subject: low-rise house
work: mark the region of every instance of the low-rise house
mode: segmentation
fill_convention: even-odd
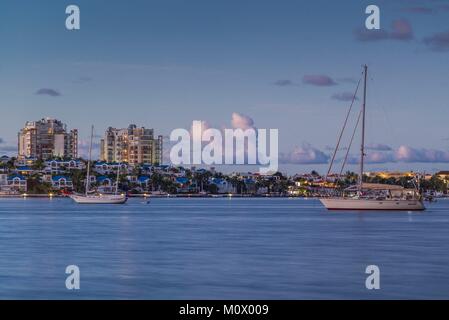
[[[8,177],[7,183],[10,190],[22,192],[26,192],[27,190],[27,180],[23,175],[17,174],[13,174],[9,176]]]
[[[17,166],[15,170],[14,171],[19,174],[22,175],[30,175],[34,173],[36,171],[29,166],[27,165],[24,166]]]
[[[73,190],[73,183],[70,177],[59,175],[51,177],[51,181],[53,189],[60,190]]]
[[[364,172],[364,174],[368,177],[376,177],[376,176],[384,179],[388,179],[392,178],[396,179],[405,178],[403,177],[409,178],[413,177],[417,174],[416,173],[412,171],[402,172],[397,171],[393,172],[387,171],[380,171],[376,172]]]
[[[188,193],[195,192],[197,188],[196,189],[196,185],[192,184],[190,180],[191,179],[189,179],[185,177],[177,177],[174,180],[175,185],[176,183],[176,192],[179,193]]]
[[[57,174],[72,170],[81,170],[85,168],[86,166],[84,162],[80,160],[76,160],[72,159],[73,160],[49,160],[45,161],[45,167],[44,171],[47,173],[53,174]]]
[[[142,189],[147,190],[149,189],[150,181],[151,181],[149,176],[140,176],[139,178],[138,176],[137,182],[140,186]]]
[[[97,188],[99,192],[104,193],[112,193],[114,190],[115,184],[112,179],[106,176],[100,176],[96,178]]]
[[[258,191],[257,190],[256,180],[252,178],[246,178],[243,180],[245,187],[245,193],[254,194]]]
[[[36,163],[38,159],[34,157],[22,157],[17,159],[16,159],[14,164],[16,167],[19,166],[32,166]]]
[[[210,180],[209,178],[209,183],[215,185],[217,188],[217,193],[222,194],[234,193],[236,192],[236,188],[228,181],[226,179],[218,178],[211,178]]]
[[[439,177],[438,178],[440,179],[446,184],[446,188],[449,189],[449,171],[440,171],[435,174]]]
[[[154,169],[152,165],[145,164],[140,167],[141,169],[142,174],[149,175],[153,173],[154,171]]]
[[[152,170],[154,170],[154,172],[161,173],[169,173],[169,171],[174,167],[172,167],[168,165],[159,165],[157,166],[153,166]]]
[[[101,175],[107,175],[117,173],[117,170],[119,167],[122,174],[129,173],[129,167],[127,163],[111,163],[100,161],[102,162],[96,162],[94,165],[94,171]]]

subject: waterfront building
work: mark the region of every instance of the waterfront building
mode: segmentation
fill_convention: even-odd
[[[217,193],[222,194],[236,193],[236,189],[232,184],[232,183],[227,180],[223,178],[210,178],[209,181],[210,184],[214,184],[215,185],[217,189]]]
[[[410,178],[415,177],[416,173],[412,171],[402,172],[379,171],[380,172],[364,172],[364,175],[368,177],[379,177],[383,179],[388,179],[392,178],[395,179],[406,178]]]
[[[45,165],[44,172],[47,173],[53,174],[57,174],[73,170],[80,170],[84,169],[87,165],[83,162],[84,161],[71,159],[66,161],[62,160],[49,160],[45,161]]]
[[[192,183],[192,181],[186,177],[174,177],[173,180],[176,186],[176,192],[179,193],[192,193],[196,191],[197,191],[197,187],[196,183]]]
[[[48,160],[55,157],[68,158],[78,158],[78,131],[75,129],[68,131],[65,124],[58,120],[50,118],[45,118],[38,121],[28,121],[18,134],[18,153],[19,159],[32,158]]]
[[[131,124],[127,129],[120,129],[109,127],[106,131],[100,147],[101,151],[101,160],[107,162],[125,162],[131,165],[144,164],[158,165],[162,163],[162,136],[160,135],[156,137],[154,135],[154,130],[141,127]]]
[[[52,186],[53,189],[58,190],[73,190],[73,183],[71,178],[70,177],[58,175],[59,176],[53,176],[51,180]]]
[[[26,192],[27,190],[27,179],[23,176],[19,174],[13,174],[9,176],[8,175],[7,182],[8,188],[10,191],[21,192]]]
[[[137,180],[138,184],[145,190],[148,190],[150,183],[150,177],[146,176],[139,176]]]
[[[99,174],[102,175],[106,175],[115,174],[117,173],[117,169],[120,168],[120,170],[121,174],[125,174],[129,172],[131,170],[130,169],[127,163],[110,163],[102,161],[94,163],[94,171]]]
[[[39,159],[32,157],[20,157],[22,158],[17,158],[14,162],[14,164],[16,167],[21,166],[33,166],[36,162]]]
[[[19,174],[24,176],[33,174],[35,171],[34,169],[28,166],[17,166],[14,171]]]
[[[435,174],[439,177],[438,178],[440,179],[446,184],[446,188],[449,189],[449,171],[440,171]]]

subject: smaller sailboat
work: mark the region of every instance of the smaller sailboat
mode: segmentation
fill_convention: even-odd
[[[407,189],[401,186],[393,185],[367,183],[363,182],[365,147],[365,119],[366,101],[367,79],[367,67],[365,64],[363,73],[364,79],[363,103],[355,129],[356,129],[361,116],[362,124],[361,151],[358,184],[345,189],[343,195],[339,197],[320,198],[320,202],[329,210],[372,210],[389,211],[393,210],[412,211],[418,211],[425,210],[423,199],[418,187],[411,189]],[[347,121],[352,104],[350,108],[334,152],[328,172],[326,176],[326,181],[330,172],[335,155],[338,149],[341,137]],[[341,174],[345,163],[356,131],[354,130],[342,169],[340,173]],[[355,95],[352,102],[354,104]]]
[[[118,194],[118,189],[120,168],[120,164],[118,165],[117,170],[117,179],[115,189],[115,194],[103,194],[96,192],[91,193],[89,189],[90,189],[90,166],[92,155],[93,133],[93,125],[91,131],[91,136],[89,152],[89,159],[87,167],[86,185],[86,189],[85,194],[74,194],[69,197],[77,203],[82,204],[122,204],[126,203],[127,199],[126,195],[122,194]]]

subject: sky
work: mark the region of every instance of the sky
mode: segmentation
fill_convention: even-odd
[[[257,128],[279,128],[280,169],[287,172],[325,171],[364,64],[369,66],[367,97],[367,170],[449,170],[449,0],[307,1],[266,0],[166,0],[162,1],[44,0],[3,0],[0,5],[0,154],[16,154],[17,133],[26,121],[53,117],[80,131],[82,153],[86,149],[90,125],[95,125],[96,135],[102,135],[108,126],[127,127],[130,123],[155,129],[156,134],[167,136],[176,128],[190,128],[193,120],[201,120],[216,128],[232,127],[236,118]],[[72,3],[78,5],[81,12],[81,30],[70,31],[65,28],[65,8]],[[380,6],[381,30],[365,31],[365,8],[371,4]],[[350,169],[355,169],[359,142],[357,138],[350,152]],[[353,110],[360,108],[362,94],[359,90]],[[337,156],[337,167],[345,153],[343,147]],[[345,134],[342,146],[347,146],[349,136]],[[355,122],[351,116],[349,135]]]

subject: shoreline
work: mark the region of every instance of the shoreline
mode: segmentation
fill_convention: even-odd
[[[208,194],[204,195],[198,194],[172,194],[166,195],[136,194],[134,195],[128,195],[128,198],[320,198],[315,196],[311,197],[294,196],[284,195],[275,195],[265,194],[261,195],[241,194]],[[46,198],[50,199],[55,198],[70,198],[66,195],[53,195],[51,196],[47,194],[25,194],[27,195],[19,194],[0,194],[0,199],[3,198]]]
[[[129,195],[128,198],[141,198],[145,199],[158,198],[200,198],[204,199],[225,198],[284,198],[313,199],[317,199],[324,198],[326,197],[312,196],[307,197],[303,196],[275,195],[252,195],[238,194],[226,195],[228,194],[220,195],[209,195],[187,194],[171,194],[169,195]],[[55,195],[51,196],[43,194],[29,194],[25,195],[0,195],[0,199],[27,199],[31,198],[36,199],[44,199],[65,198],[69,198],[69,196],[61,195]],[[435,198],[441,200],[449,199],[449,196]]]

